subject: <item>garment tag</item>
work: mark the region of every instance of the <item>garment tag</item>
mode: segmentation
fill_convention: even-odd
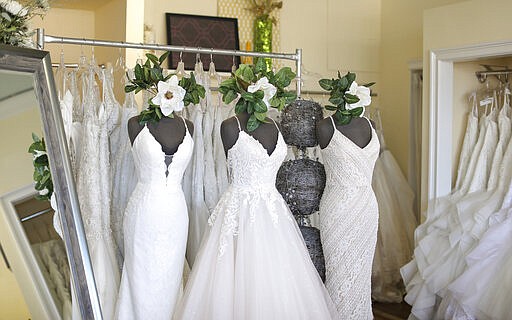
[[[492,104],[493,98],[491,97],[490,97],[480,100],[480,106],[485,106],[491,104]]]

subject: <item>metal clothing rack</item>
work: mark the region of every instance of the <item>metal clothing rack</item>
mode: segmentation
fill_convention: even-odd
[[[48,208],[34,213],[20,219],[22,221],[20,222],[25,222],[34,218],[36,218],[44,214],[51,212],[53,212],[53,210],[52,208]]]
[[[480,83],[484,83],[487,79],[488,76],[495,76],[500,82],[504,84],[509,82],[509,77],[512,73],[512,69],[511,69],[506,66],[480,65],[486,69],[485,71],[479,71],[475,72],[475,74]],[[498,69],[495,68],[500,68]]]
[[[37,37],[37,48],[43,50],[45,43],[55,43],[79,45],[99,46],[125,48],[138,49],[154,50],[189,53],[236,56],[245,56],[267,58],[286,60],[291,60],[295,61],[296,69],[296,89],[297,97],[301,96],[301,85],[302,49],[296,49],[296,53],[268,53],[221,49],[167,45],[153,44],[135,43],[119,41],[112,41],[63,37],[54,36],[45,34],[44,29],[40,28],[36,29]]]

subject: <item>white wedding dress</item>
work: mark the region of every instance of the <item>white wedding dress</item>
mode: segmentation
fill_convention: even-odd
[[[368,120],[371,133],[371,140],[365,147],[361,148],[337,130],[334,121],[330,116],[334,130],[333,136],[326,148],[322,149],[322,154],[327,177],[326,186],[320,204],[320,229],[326,267],[326,286],[339,313],[339,319],[347,320],[352,319],[356,320],[373,319],[371,300],[371,285],[372,265],[377,238],[378,218],[378,205],[371,186],[374,167],[380,148],[377,135]]]
[[[193,148],[193,141],[184,119],[185,131],[183,140],[172,157],[172,161],[168,166],[165,161],[165,155],[160,144],[145,125],[134,140],[132,149],[138,180],[127,206],[124,219],[124,263],[115,318],[120,320],[137,319],[171,319],[180,290],[184,264],[188,225],[188,216],[186,203],[181,184],[184,172],[190,160]]]
[[[320,319],[336,319],[336,312],[332,303],[311,260],[297,225],[285,202],[275,187],[276,174],[287,152],[287,147],[279,131],[275,150],[269,155],[260,142],[239,128],[240,131],[235,145],[229,150],[227,159],[231,175],[231,184],[221,198],[210,218],[208,227],[185,290],[184,297],[178,308],[174,318],[179,319],[253,320]]]
[[[104,105],[98,98],[98,90],[94,78],[94,73],[89,73],[86,91],[87,95],[84,99],[84,115],[82,127],[82,136],[80,156],[78,160],[77,187],[77,193],[89,251],[103,316],[106,319],[112,319],[119,285],[119,272],[112,235],[109,223],[110,218],[109,179],[109,164],[107,122],[109,114]]]

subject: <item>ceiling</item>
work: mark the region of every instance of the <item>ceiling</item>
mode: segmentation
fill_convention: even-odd
[[[51,2],[51,7],[60,8],[71,9],[90,10],[94,10],[100,7],[105,4],[109,0],[55,0]]]

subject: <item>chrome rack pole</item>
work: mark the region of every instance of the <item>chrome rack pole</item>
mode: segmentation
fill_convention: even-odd
[[[297,96],[300,96],[301,86],[300,88],[302,56],[302,49],[296,49],[296,53],[270,53],[254,52],[238,50],[216,49],[208,48],[166,45],[137,43],[113,41],[74,38],[66,37],[61,37],[49,35],[45,35],[44,29],[38,28],[37,31],[37,48],[43,50],[45,43],[55,43],[81,45],[114,47],[138,49],[154,50],[178,52],[189,53],[210,54],[236,56],[245,56],[267,58],[288,60],[292,60],[296,61],[297,92]]]

